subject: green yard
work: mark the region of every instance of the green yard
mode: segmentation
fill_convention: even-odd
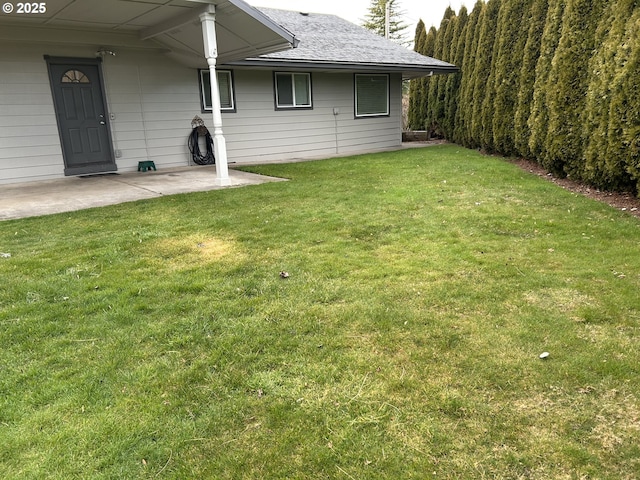
[[[451,145],[306,163],[252,167],[251,171],[291,179],[286,182],[179,196],[38,218],[0,222],[0,264],[0,479],[245,479],[566,478],[640,478],[640,220],[564,190],[499,159]]]

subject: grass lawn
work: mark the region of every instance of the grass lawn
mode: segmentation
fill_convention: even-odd
[[[568,478],[640,478],[640,220],[607,206],[563,190],[504,161],[451,145],[306,163],[252,167],[251,171],[292,179],[287,182],[170,197],[39,218],[0,222],[0,265],[0,479],[245,479]]]

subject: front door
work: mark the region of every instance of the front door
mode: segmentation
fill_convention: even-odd
[[[113,154],[100,68],[99,59],[77,59],[48,57],[47,60],[65,166],[65,175],[78,175],[117,171]]]

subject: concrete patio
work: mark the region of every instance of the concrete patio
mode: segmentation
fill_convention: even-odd
[[[89,176],[66,177],[61,179],[0,185],[0,221],[73,211],[176,194],[213,190],[282,181],[287,179],[266,176],[244,172],[232,168],[228,169],[231,185],[222,187],[215,185],[216,173],[215,166],[186,166],[145,172],[130,172],[118,174],[102,174]],[[447,142],[440,140],[416,141],[402,143],[400,149],[425,148]],[[312,161],[316,158],[290,160],[284,163],[300,161]],[[320,158],[342,157],[341,153]],[[396,148],[379,151],[395,151]],[[362,154],[372,152],[362,151]]]
[[[4,185],[0,185],[0,221],[73,211],[176,194],[230,188],[286,180],[279,178],[265,176],[229,169],[231,185],[223,187],[215,185],[216,172],[214,166],[195,166],[189,167],[171,168],[155,171],[97,175],[81,177],[68,177],[63,179]]]

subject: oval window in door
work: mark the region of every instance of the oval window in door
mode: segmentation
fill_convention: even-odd
[[[91,82],[88,77],[84,73],[79,70],[72,69],[74,70],[69,70],[64,73],[61,82],[64,83],[83,83],[87,84]]]

